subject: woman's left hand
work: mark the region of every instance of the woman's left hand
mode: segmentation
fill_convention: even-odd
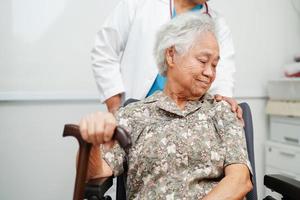
[[[223,100],[227,102],[231,105],[231,109],[233,113],[234,112],[239,120],[242,124],[244,127],[243,112],[243,111],[241,107],[240,107],[235,99],[228,97],[222,96],[218,94],[217,94],[213,97],[215,97],[216,101],[220,101]]]

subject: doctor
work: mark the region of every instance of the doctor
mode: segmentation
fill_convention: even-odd
[[[97,34],[95,44],[92,53],[92,61],[94,74],[100,95],[100,100],[106,103],[108,110],[113,113],[118,109],[122,101],[129,98],[142,99],[150,95],[157,90],[162,90],[165,82],[165,78],[159,75],[153,55],[153,50],[156,33],[161,26],[177,15],[186,12],[198,12],[199,14],[207,14],[212,17],[216,24],[217,36],[220,48],[220,60],[217,69],[217,77],[209,92],[215,95],[217,100],[223,99],[230,103],[232,107],[232,111],[236,112],[239,118],[242,119],[242,112],[235,100],[230,98],[233,94],[234,79],[233,75],[235,71],[234,54],[234,49],[230,31],[223,18],[207,6],[206,0],[121,0],[104,23],[101,29]],[[203,63],[206,60],[202,59]]]

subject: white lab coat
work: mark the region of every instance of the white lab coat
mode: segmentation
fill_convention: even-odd
[[[158,73],[153,54],[153,51],[156,33],[162,25],[171,19],[169,0],[121,0],[117,6],[106,20],[96,37],[95,45],[92,51],[92,61],[94,74],[100,95],[100,99],[102,102],[114,95],[121,93],[123,94],[123,99],[133,98],[138,99],[144,98],[150,89]],[[216,79],[211,88],[209,93],[232,97],[234,81],[233,75],[235,71],[234,54],[233,44],[230,31],[223,18],[209,8],[209,12],[216,24],[217,36],[220,46],[220,60],[217,69]],[[206,10],[204,5],[201,12]]]

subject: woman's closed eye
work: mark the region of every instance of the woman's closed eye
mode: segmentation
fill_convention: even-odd
[[[197,58],[198,62],[200,62],[202,64],[206,64],[207,63],[207,59],[201,58]]]

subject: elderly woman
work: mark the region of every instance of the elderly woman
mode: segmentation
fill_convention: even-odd
[[[89,177],[99,177],[116,176],[123,172],[123,163],[126,156],[128,164],[127,195],[129,199],[242,199],[252,188],[250,177],[250,167],[242,125],[231,111],[230,105],[224,101],[216,102],[210,94],[206,93],[216,76],[216,68],[219,58],[219,49],[212,20],[207,15],[183,14],[166,24],[158,33],[155,48],[155,54],[160,73],[168,79],[163,92],[157,92],[141,101],[133,103],[119,110],[114,117],[112,114],[99,112],[88,115],[81,120],[80,125],[82,137],[87,141],[93,143],[93,147],[89,167]],[[116,125],[121,125],[130,133],[133,144],[126,155],[119,145],[113,141],[112,136]]]

